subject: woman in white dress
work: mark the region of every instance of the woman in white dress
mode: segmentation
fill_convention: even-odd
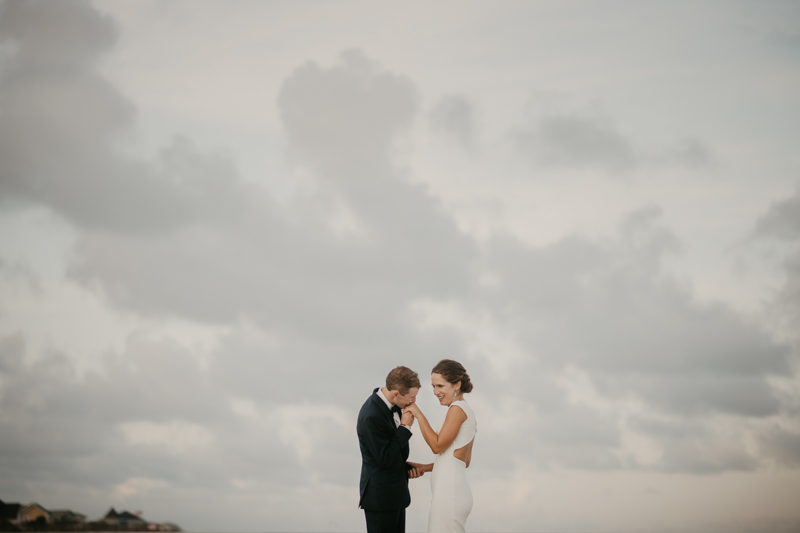
[[[473,387],[468,374],[462,365],[455,361],[446,359],[441,361],[433,368],[431,378],[434,394],[439,400],[440,405],[447,406],[448,410],[445,420],[439,432],[434,431],[415,402],[404,408],[413,414],[418,421],[423,436],[426,442],[437,456],[433,464],[411,464],[424,472],[431,472],[432,500],[427,533],[464,533],[466,520],[472,508],[473,498],[464,471],[470,464],[474,439],[477,429],[473,411],[463,398],[463,394],[470,392]]]

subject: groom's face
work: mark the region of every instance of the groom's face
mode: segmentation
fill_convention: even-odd
[[[398,407],[403,408],[412,403],[416,401],[416,397],[419,390],[419,387],[412,387],[406,395],[400,395],[399,391],[391,391],[397,394],[395,398],[393,403]]]

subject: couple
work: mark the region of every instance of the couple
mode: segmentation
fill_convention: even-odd
[[[431,472],[432,499],[427,533],[464,533],[466,520],[472,508],[473,498],[465,476],[465,469],[469,466],[476,427],[474,413],[462,396],[473,388],[465,368],[456,361],[446,359],[441,361],[432,369],[431,380],[434,394],[441,405],[449,407],[445,420],[439,432],[434,431],[415,402],[421,384],[417,374],[403,365],[393,369],[387,376],[385,386],[374,390],[359,412],[357,430],[362,457],[359,507],[365,510],[368,533],[405,533],[405,509],[411,504],[407,479],[420,477],[426,472]],[[418,422],[423,438],[437,456],[433,464],[408,463],[410,430],[415,418]]]

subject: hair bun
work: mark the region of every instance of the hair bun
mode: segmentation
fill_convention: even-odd
[[[468,393],[472,391],[473,387],[469,376],[466,372],[461,379],[461,392],[464,393]]]

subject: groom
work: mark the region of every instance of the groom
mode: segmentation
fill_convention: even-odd
[[[389,373],[384,387],[375,389],[360,410],[357,423],[357,431],[362,458],[359,507],[365,510],[368,533],[405,533],[405,510],[410,504],[410,496],[407,479],[419,477],[422,473],[416,464],[407,463],[412,426],[414,419],[410,412],[403,413],[402,409],[415,401],[420,385],[418,374],[403,366],[398,366]]]

